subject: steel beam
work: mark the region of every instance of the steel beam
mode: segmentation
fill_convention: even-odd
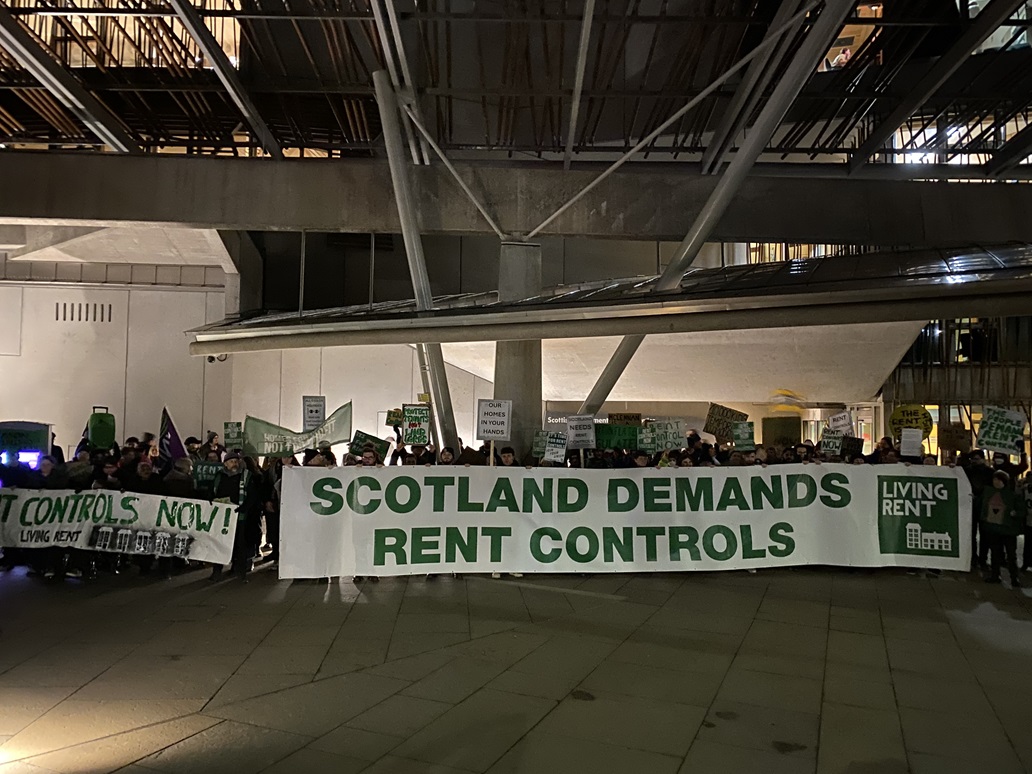
[[[270,326],[263,329],[213,329],[194,332],[195,340],[189,347],[193,356],[310,347],[411,344],[418,340],[447,343],[584,338],[624,335],[628,340],[645,335],[797,327],[804,318],[808,326],[927,320],[960,317],[1028,316],[1031,284],[1026,280],[999,280],[912,288],[892,288],[883,293],[855,292],[785,294],[738,299],[737,303],[715,302],[703,305],[690,303],[676,309],[657,306],[649,313],[621,315],[618,306],[613,314],[554,314],[531,318],[525,311],[411,319],[371,321],[367,320],[304,326]],[[605,396],[594,396],[589,407]]]
[[[921,108],[947,80],[950,76],[960,68],[975,49],[1006,21],[1014,11],[1024,5],[1025,0],[990,0],[946,53],[942,55],[889,115],[873,129],[864,142],[851,157],[849,164],[852,171],[858,169],[890,139],[898,128]]]
[[[1028,170],[1022,170],[1018,173],[1013,170],[1027,157],[1032,154],[1032,124],[1028,124],[995,152],[986,165],[985,172],[987,176],[997,178],[1009,178],[1021,174],[1028,174]]]
[[[433,300],[419,228],[415,199],[410,188],[407,166],[404,161],[404,149],[398,103],[388,73],[382,69],[372,73],[396,203],[401,224],[401,230],[418,310],[428,310],[433,306]],[[444,361],[440,343],[425,344],[434,412],[440,427],[442,445],[458,449],[458,438]]]
[[[767,49],[765,55],[754,60],[747,70],[702,157],[701,166],[703,174],[717,174],[733,143],[754,111],[775,73],[778,64],[788,53],[788,47],[803,22],[802,18],[789,30],[779,32],[780,28],[795,14],[801,4],[799,0],[782,0],[767,36],[777,35],[781,40]]]
[[[738,152],[718,181],[709,198],[654,287],[654,292],[662,293],[679,287],[684,274],[714,230],[766,144],[840,30],[845,19],[855,6],[855,0],[828,0],[788,65]],[[597,413],[641,344],[643,337],[632,335],[625,338],[618,347],[582,406],[582,413]]]
[[[573,92],[571,98],[571,102],[566,142],[563,159],[564,169],[569,169],[571,161],[580,107],[592,23],[594,12],[595,0],[586,0],[581,25],[577,56],[575,66]]]
[[[132,155],[8,150],[0,154],[0,181],[17,180],[17,185],[0,186],[0,224],[90,227],[188,227],[259,231],[308,231],[397,234],[401,231],[387,160],[264,159],[192,157],[169,154]],[[800,165],[789,163],[754,167],[711,236],[712,241],[814,243],[933,247],[1032,242],[1032,186],[999,182],[978,185],[867,178],[879,175],[906,178],[966,177],[963,168],[932,165],[869,165],[854,179],[845,179],[845,165]],[[635,163],[617,171],[548,226],[541,237],[573,237],[678,242],[692,219],[698,216],[720,178],[700,175],[681,164]],[[565,172],[560,165],[535,162],[491,163],[456,161],[454,167],[505,233],[525,232],[598,175],[599,165],[582,162]],[[495,235],[476,207],[458,192],[450,172],[441,164],[409,168],[424,235]],[[1010,174],[1028,180],[1032,164]]]
[[[205,58],[210,62],[218,78],[242,114],[252,132],[271,156],[277,159],[283,159],[283,152],[277,140],[264,120],[260,115],[250,96],[243,86],[238,73],[223,49],[189,0],[168,0],[178,18],[186,28],[197,44]]]
[[[74,77],[48,52],[39,44],[11,13],[7,6],[0,4],[0,47],[4,48],[55,97],[74,114],[104,143],[117,151],[125,153],[137,153],[141,150],[139,144],[118,118]]]

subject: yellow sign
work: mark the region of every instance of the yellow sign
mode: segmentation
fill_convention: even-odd
[[[431,398],[430,394],[426,393],[419,393],[418,396],[418,402],[421,403],[427,404],[431,403]]]
[[[930,438],[934,425],[933,418],[927,409],[920,405],[908,404],[899,406],[892,412],[889,421],[889,429],[894,439],[901,439],[903,428],[916,428],[921,429],[924,438]]]

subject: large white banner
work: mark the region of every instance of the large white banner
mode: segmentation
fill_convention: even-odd
[[[226,564],[231,558],[237,517],[235,504],[109,491],[95,491],[0,489],[0,546],[30,548],[59,547],[143,555],[176,556],[193,560]]]
[[[460,572],[610,572],[720,570],[814,564],[850,566],[899,566],[967,570],[970,563],[971,491],[960,469],[896,466],[810,465],[724,468],[584,470],[559,468],[519,469],[466,467],[286,469],[283,489],[280,576],[284,578]]]

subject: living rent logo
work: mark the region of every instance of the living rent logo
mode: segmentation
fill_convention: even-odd
[[[956,557],[960,556],[959,503],[956,479],[909,476],[881,476],[877,477],[878,495],[878,522],[880,551],[884,554],[904,554],[922,556],[945,556]]]

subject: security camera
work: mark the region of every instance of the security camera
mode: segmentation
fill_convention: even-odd
[[[214,363],[217,359],[213,356],[209,355],[206,359],[208,363]]]

